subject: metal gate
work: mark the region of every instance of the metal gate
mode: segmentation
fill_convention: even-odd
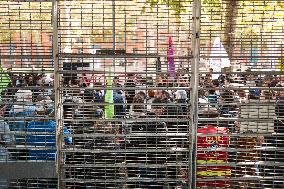
[[[0,6],[0,78],[0,87],[1,95],[0,104],[1,110],[0,117],[0,188],[56,188],[57,184],[57,177],[54,164],[56,149],[55,134],[56,128],[53,111],[54,107],[52,91],[53,89],[52,76],[53,72],[52,49],[52,28],[51,24],[52,6],[51,2],[7,1],[1,1]]]
[[[189,51],[191,35],[190,25],[191,16],[190,11],[186,11],[182,14],[178,15],[166,5],[151,5],[144,1],[57,1],[54,8],[58,11],[54,18],[54,41],[56,84],[55,82],[58,129],[58,162],[59,188],[173,188],[178,187],[189,188],[190,184],[189,179],[191,163],[191,134],[189,106],[190,87],[188,83],[191,75],[191,56]],[[65,145],[65,141],[68,137],[72,138],[72,144]],[[184,2],[184,8],[189,9],[191,2]],[[69,130],[68,134],[64,133],[64,129]]]
[[[197,139],[197,187],[204,188],[284,188],[283,167],[283,124],[282,120],[283,72],[283,56],[282,52],[283,38],[283,25],[282,21],[283,15],[283,1],[242,1],[226,0],[224,1],[202,1],[201,13],[200,40],[199,99]]]
[[[284,188],[283,179],[283,117],[282,113],[283,67],[282,45],[284,38],[283,32],[284,2],[272,0],[263,1],[236,0],[196,0],[192,1],[184,0],[134,0],[130,1],[94,0],[56,0],[30,1],[3,1],[0,6],[0,40],[1,80],[0,84],[2,120],[0,126],[0,188],[187,188]]]

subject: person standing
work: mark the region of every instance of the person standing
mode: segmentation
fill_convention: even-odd
[[[128,78],[125,83],[125,92],[127,105],[127,109],[129,110],[131,105],[133,101],[133,99],[135,95],[136,79],[136,78],[135,74],[128,74]]]

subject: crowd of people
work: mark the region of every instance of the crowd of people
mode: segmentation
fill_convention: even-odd
[[[191,129],[190,122],[190,75],[179,73],[174,77],[166,73],[161,73],[154,77],[146,77],[142,75],[129,73],[125,76],[116,76],[112,78],[112,86],[108,86],[106,81],[94,82],[85,75],[72,74],[62,79],[62,87],[60,93],[62,100],[62,132],[64,136],[62,142],[66,151],[62,157],[66,165],[66,178],[86,180],[98,179],[97,183],[93,181],[81,183],[67,182],[69,188],[99,187],[116,186],[118,181],[124,186],[153,188],[172,187],[181,187],[187,183],[187,166],[185,162],[189,161],[191,140],[189,141]],[[1,134],[1,160],[55,160],[56,148],[56,142],[55,138],[56,124],[54,117],[54,80],[53,75],[37,74],[10,74],[11,84],[1,93],[2,102],[0,115],[2,119],[0,127]],[[282,117],[284,113],[282,105],[283,99],[281,88],[283,84],[283,78],[276,75],[262,77],[249,71],[245,74],[223,74],[213,81],[211,73],[201,75],[198,94],[199,118],[198,128],[210,126],[227,128],[227,133],[241,133],[240,122],[236,119],[230,119],[223,121],[213,121],[213,118],[241,118],[240,104],[250,100],[270,100],[276,104],[275,113],[277,117]],[[106,90],[112,90],[114,109],[112,118],[105,118],[107,104],[105,98]],[[284,147],[281,138],[271,138],[257,139],[261,143],[256,145],[264,145],[265,141],[269,141],[273,145],[278,141],[276,147]],[[273,131],[277,133],[283,133],[283,122],[277,121],[274,125]],[[231,153],[228,157],[228,161],[235,161],[236,155]],[[137,178],[137,181],[128,182],[126,178]],[[232,139],[231,144],[237,144],[237,140]],[[25,147],[19,150],[20,145]],[[204,119],[202,118],[212,118],[212,120]],[[161,166],[170,164],[174,166]],[[124,184],[121,180],[126,180]]]

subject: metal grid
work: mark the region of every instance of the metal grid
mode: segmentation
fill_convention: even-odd
[[[202,1],[201,12],[200,59],[199,108],[197,162],[197,186],[201,188],[284,188],[283,165],[282,98],[283,88],[282,84],[283,77],[282,73],[283,69],[281,63],[283,39],[283,24],[279,22],[284,18],[283,1],[251,1],[243,0],[233,1],[227,0],[225,1]]]
[[[282,103],[283,60],[282,55],[284,2],[274,0],[260,1],[239,0],[209,1],[143,1],[138,0],[126,1],[95,0],[69,1],[58,0],[26,1],[1,1],[0,44],[1,76],[1,108],[4,113],[1,135],[0,188],[178,188],[284,188],[283,179],[283,130]],[[57,147],[57,176],[55,170],[55,151]],[[51,78],[43,75],[54,74],[54,86]],[[20,110],[36,109],[26,113]],[[219,36],[224,48],[220,47]],[[12,82],[6,80],[8,74]]]
[[[188,174],[190,170],[191,160],[190,140],[191,136],[188,101],[190,92],[189,80],[191,67],[191,56],[189,51],[191,32],[190,27],[191,21],[190,2],[184,1],[187,11],[178,17],[167,5],[158,4],[151,8],[143,1],[103,1],[57,1],[58,15],[58,76],[57,88],[59,127],[59,152],[60,156],[58,160],[59,178],[59,186],[65,188],[89,187],[94,188],[167,188],[179,187],[189,188]],[[67,137],[72,137],[73,141],[72,145],[65,145],[63,140]],[[64,134],[63,129],[68,129],[71,134]],[[168,64],[173,58],[175,65]]]
[[[0,6],[0,52],[1,74],[1,102],[0,147],[1,151],[0,160],[0,188],[56,188],[57,184],[57,180],[54,166],[56,149],[55,136],[56,127],[53,113],[54,109],[53,96],[52,94],[53,86],[52,80],[50,76],[53,72],[52,49],[52,26],[51,24],[52,2],[1,1]]]

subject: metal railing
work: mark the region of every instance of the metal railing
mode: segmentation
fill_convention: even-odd
[[[284,188],[283,179],[283,117],[282,113],[283,69],[282,50],[283,34],[282,18],[284,14],[283,2],[270,0],[266,1],[231,0],[217,1],[184,0],[173,1],[79,0],[73,1],[59,0],[47,1],[6,1],[0,4],[0,52],[1,72],[0,88],[1,92],[0,151],[0,188],[193,188]]]

